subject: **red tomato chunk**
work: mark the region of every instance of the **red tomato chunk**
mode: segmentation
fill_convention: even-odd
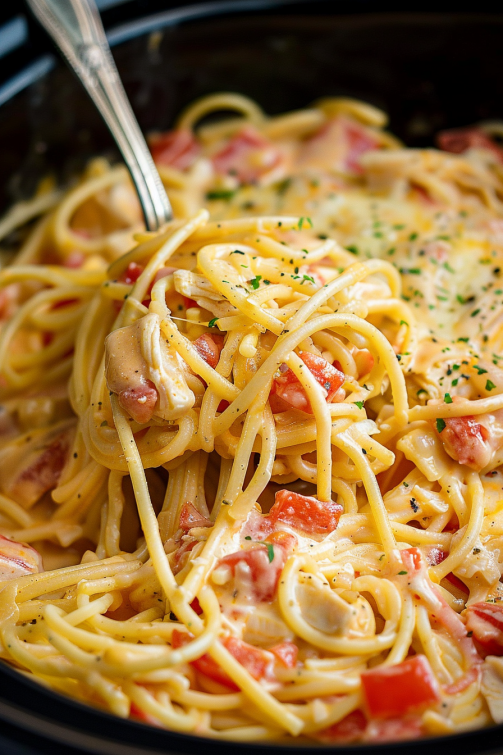
[[[463,153],[469,149],[476,148],[490,150],[498,158],[500,162],[503,162],[503,150],[483,131],[476,127],[455,129],[440,132],[437,136],[437,142],[440,149],[449,152],[459,154]]]
[[[119,403],[132,418],[140,424],[146,423],[152,418],[158,398],[158,393],[156,388],[152,381],[146,380],[143,385],[133,388],[129,388],[119,393]]]
[[[269,548],[265,545],[259,545],[248,550],[243,550],[232,553],[220,559],[217,565],[226,565],[231,567],[233,575],[239,577],[241,583],[245,585],[251,596],[258,601],[272,601],[275,595],[282,570],[286,560],[286,550],[280,545],[269,544]]]
[[[327,403],[331,403],[338,398],[338,392],[345,380],[345,374],[339,370],[322,357],[308,352],[299,352],[298,355],[323,389]],[[271,395],[276,395],[284,401],[286,405],[303,411],[312,414],[312,409],[304,389],[292,370],[288,369],[273,380]]]
[[[248,126],[235,135],[221,151],[213,157],[213,163],[217,172],[223,175],[229,174],[235,175],[241,183],[253,183],[279,163],[281,159],[281,154],[267,139],[254,129]]]
[[[467,619],[466,624],[467,630],[473,632],[473,638],[478,646],[483,655],[490,655],[503,656],[503,605],[495,603],[480,602],[469,606],[465,614]]]
[[[229,652],[248,672],[254,679],[259,680],[265,677],[271,659],[261,650],[235,637],[228,637],[221,641],[224,646]],[[238,691],[240,689],[226,673],[207,653],[192,662],[191,665],[203,674],[234,691]],[[175,629],[172,636],[172,648],[179,648],[192,640],[193,636]]]
[[[128,284],[134,284],[138,279],[144,270],[144,266],[140,265],[135,262],[131,262],[128,266],[119,277],[118,281]]]
[[[346,716],[340,721],[317,733],[316,738],[324,742],[350,743],[358,741],[362,739],[367,727],[367,720],[363,712],[359,709],[352,712]]]
[[[440,699],[438,685],[426,657],[422,655],[417,655],[399,664],[385,667],[379,667],[363,672],[361,676],[365,698],[370,715],[375,718],[392,718],[401,716],[413,710],[419,709],[437,703]]]
[[[325,535],[336,529],[343,510],[342,506],[332,501],[324,502],[312,497],[306,496],[286,490],[280,490],[275,497],[275,502],[270,511],[269,519],[272,524],[282,522],[308,534]]]
[[[205,333],[197,338],[193,343],[193,345],[203,360],[211,367],[215,369],[218,363],[223,345],[223,337],[216,335],[216,336]]]
[[[271,648],[270,651],[285,668],[295,668],[297,662],[298,648],[293,642],[285,641]]]
[[[200,149],[194,136],[190,130],[173,130],[150,139],[150,147],[154,161],[159,164],[173,167],[179,170],[184,170],[192,165],[195,160],[199,155]]]
[[[476,470],[482,469],[489,460],[488,453],[488,448],[485,443],[488,438],[488,432],[486,428],[476,421],[472,415],[463,417],[445,418],[445,426],[440,433],[440,437],[448,454],[455,460]]]
[[[179,526],[182,530],[187,531],[194,527],[211,527],[213,523],[200,513],[191,502],[185,502],[182,507],[179,520]]]

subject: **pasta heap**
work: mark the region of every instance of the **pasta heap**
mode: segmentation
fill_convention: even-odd
[[[77,185],[63,194],[46,179],[34,200],[15,206],[0,225],[4,237],[38,217],[11,263],[0,270],[0,368],[2,407],[0,418],[0,629],[2,658],[52,688],[113,713],[177,731],[236,741],[307,739],[323,742],[381,741],[450,733],[503,722],[503,388],[502,353],[503,153],[494,139],[502,129],[497,123],[442,134],[439,150],[409,150],[384,130],[385,114],[362,102],[328,98],[305,110],[268,119],[256,104],[239,95],[221,94],[194,103],[170,133],[153,135],[150,144],[177,218],[156,234],[143,231],[138,203],[124,168],[94,159]],[[239,116],[197,126],[205,115],[233,109]]]

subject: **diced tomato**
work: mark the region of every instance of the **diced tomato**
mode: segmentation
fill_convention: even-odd
[[[421,553],[418,548],[412,547],[413,548],[404,549],[400,551],[400,555],[403,563],[407,570],[409,576],[420,571],[422,564],[422,558]]]
[[[239,689],[226,673],[208,654],[205,654],[191,662],[191,665],[199,671],[212,679],[234,691],[238,691]],[[172,634],[171,643],[172,647],[176,649],[187,644],[193,639],[193,635],[175,629]]]
[[[243,665],[254,679],[259,680],[265,677],[267,672],[267,668],[270,663],[270,658],[261,650],[237,638],[231,636],[222,641],[226,648],[242,666]]]
[[[193,609],[196,614],[201,615],[203,612],[198,599],[196,596],[190,604],[190,607]]]
[[[271,532],[271,528],[274,526],[269,517],[260,517],[268,525],[261,529],[261,536],[267,535],[263,545],[259,545],[246,550],[241,550],[230,554],[220,559],[217,565],[226,565],[230,566],[234,575],[248,595],[259,601],[269,601],[274,598],[282,569],[288,555],[297,543],[297,539],[292,533],[278,532]]]
[[[330,403],[338,398],[337,394],[345,380],[345,374],[322,357],[308,352],[299,352],[298,355],[321,386],[325,394],[326,401]],[[311,406],[303,387],[293,372],[289,368],[274,378],[271,390],[271,395],[276,395],[289,405],[295,408],[311,414],[313,413]]]
[[[183,540],[181,545],[176,551],[174,557],[174,567],[173,569],[174,573],[178,573],[186,564],[189,557],[190,551],[195,547],[198,542],[196,538],[190,536],[186,536]]]
[[[274,524],[280,521],[308,534],[325,535],[336,529],[343,510],[342,506],[332,501],[324,502],[312,497],[306,496],[286,490],[281,490],[275,494],[275,502],[270,511],[269,521]]]
[[[347,168],[351,171],[358,174],[363,172],[360,162],[361,156],[367,152],[378,148],[378,140],[369,131],[359,124],[348,120],[345,128],[345,132],[347,144],[347,152],[345,162]]]
[[[204,516],[195,508],[193,504],[189,502],[185,502],[182,507],[179,522],[179,527],[184,530],[187,531],[194,527],[211,527],[213,523]]]
[[[270,661],[269,657],[261,650],[235,637],[228,637],[221,641],[231,655],[243,666],[254,679],[260,680],[266,675]],[[219,683],[235,691],[240,689],[226,673],[208,654],[205,654],[191,663],[197,670]],[[186,644],[192,640],[193,636],[175,629],[172,635],[172,647],[177,648]]]
[[[223,347],[223,336],[205,333],[192,342],[198,353],[211,368],[216,368],[219,360],[221,351]]]
[[[135,262],[131,262],[118,278],[119,281],[128,284],[134,284],[138,279],[144,270],[144,266]]]
[[[281,153],[274,145],[251,126],[247,126],[233,137],[224,148],[213,157],[213,164],[217,172],[222,175],[235,175],[243,183],[252,183],[256,181],[263,175],[278,165],[281,160]]]
[[[472,148],[481,148],[489,150],[497,157],[500,162],[503,162],[503,150],[483,131],[476,127],[469,127],[442,131],[437,136],[437,143],[441,150],[453,153],[460,154]]]
[[[489,436],[487,429],[475,420],[473,416],[466,416],[462,417],[452,417],[444,419],[445,425],[439,434],[446,451],[453,459],[478,471],[484,467],[488,461],[488,448],[485,442]]]
[[[159,720],[144,711],[138,706],[133,702],[131,702],[130,709],[130,718],[138,720],[149,724],[150,725],[163,728],[163,726]]]
[[[39,553],[35,549],[30,546],[0,535],[0,581],[17,578],[24,575],[37,573],[43,571],[42,559]]]
[[[364,740],[375,743],[380,742],[398,742],[406,740],[418,739],[424,735],[421,718],[408,716],[404,718],[400,717],[398,718],[377,720],[369,722]]]
[[[469,594],[469,590],[467,586],[457,577],[451,572],[444,577],[449,582],[458,590],[462,592],[467,595]]]
[[[67,306],[71,306],[73,304],[78,303],[79,300],[76,298],[70,298],[68,299],[64,299],[57,301],[52,304],[51,309],[52,311],[67,307]]]
[[[440,549],[436,547],[432,547],[428,552],[427,559],[428,564],[431,566],[437,565],[442,562],[447,558],[448,554],[447,552]]]
[[[297,546],[298,542],[297,538],[294,534],[280,530],[276,531],[273,531],[267,534],[264,541],[277,545],[283,548],[286,553],[290,553]],[[274,526],[275,523],[271,522],[270,526]],[[262,517],[265,519],[270,519],[270,517]]]
[[[30,506],[38,500],[45,493],[55,487],[60,477],[68,455],[71,437],[69,431],[65,431],[55,437],[45,445],[28,454],[26,467],[20,473],[13,483],[6,486],[6,492],[12,497],[23,505]]]
[[[62,263],[64,267],[71,269],[79,269],[83,264],[85,260],[85,255],[81,252],[77,251],[73,251],[66,257]]]
[[[343,744],[347,744],[361,740],[367,727],[367,719],[363,712],[359,708],[346,716],[340,721],[316,733],[316,738],[323,742],[329,743],[333,742]]]
[[[192,165],[200,153],[200,148],[192,132],[188,130],[172,130],[158,136],[153,137],[148,141],[154,161],[158,164],[170,166],[180,170],[184,170]]]
[[[272,601],[275,595],[282,570],[286,560],[286,550],[280,545],[275,545],[271,543],[269,547],[265,545],[258,545],[246,550],[242,550],[226,555],[217,562],[217,566],[226,565],[230,567],[234,576],[247,592],[248,596],[257,601]]]
[[[219,412],[223,412],[231,404],[226,400],[222,399],[219,404],[217,408],[218,413]]]
[[[440,698],[438,685],[427,659],[424,655],[417,655],[399,664],[385,667],[381,666],[365,671],[361,675],[362,684],[368,711],[373,718],[392,718],[402,716],[414,710],[423,708],[438,702]]]
[[[438,600],[440,608],[435,610],[431,613],[431,617],[440,623],[449,633],[464,656],[465,666],[469,667],[481,664],[481,659],[478,653],[471,635],[467,634],[467,630],[465,624],[458,614],[449,606],[442,594],[433,584],[431,587],[432,591]]]
[[[197,302],[193,299],[190,298],[183,295],[182,296],[182,297],[184,304],[185,309],[193,308],[198,307],[198,306]]]
[[[466,629],[473,633],[473,638],[477,647],[483,656],[490,655],[503,656],[503,606],[499,603],[494,603],[480,602],[469,606],[466,611]]]
[[[271,648],[270,647],[270,652],[274,654],[281,664],[287,668],[295,668],[297,662],[298,652],[298,647],[293,642],[285,641]]]
[[[158,393],[153,382],[147,379],[144,384],[138,387],[127,389],[121,392],[118,397],[121,405],[125,410],[134,420],[140,424],[148,422],[152,418],[158,398]]]

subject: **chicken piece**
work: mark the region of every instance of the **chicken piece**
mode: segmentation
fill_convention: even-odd
[[[184,375],[183,362],[174,349],[169,346],[162,337],[160,329],[160,320],[157,315],[150,313],[130,325],[110,333],[105,342],[106,370],[106,379],[109,390],[118,395],[119,403],[134,420],[141,424],[148,422],[155,415],[165,420],[174,420],[184,415],[193,406],[195,399],[193,392],[188,388]]]
[[[42,559],[38,551],[26,544],[15,541],[0,535],[0,582],[5,580],[14,579],[29,574],[33,574],[43,571]]]
[[[29,508],[40,499],[42,495],[56,486],[67,459],[73,438],[75,424],[75,420],[68,420],[46,429],[34,430],[17,438],[0,450],[0,467],[2,471],[0,482],[0,491],[7,495],[24,507]]]
[[[224,317],[240,313],[235,306],[231,304],[216,290],[208,279],[204,276],[181,269],[174,272],[174,282],[175,290],[184,296],[196,301],[199,306],[209,311],[216,317]]]
[[[328,582],[323,582],[315,575],[301,574],[299,583],[296,588],[296,594],[304,620],[314,628],[331,635],[342,636],[347,634],[354,611],[352,607],[330,588]]]

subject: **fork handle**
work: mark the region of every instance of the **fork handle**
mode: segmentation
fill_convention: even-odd
[[[125,92],[112,56],[97,7],[94,0],[27,0],[31,10],[50,35],[78,76],[104,119],[120,150],[134,182],[142,208],[147,229],[155,231],[172,218],[172,210],[163,185]]]

